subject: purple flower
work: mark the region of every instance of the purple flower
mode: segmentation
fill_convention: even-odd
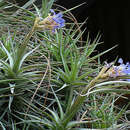
[[[112,71],[110,73],[110,77],[115,77],[119,76],[130,75],[130,64],[128,61],[125,65],[123,62],[123,60],[121,57],[118,61],[118,63],[121,65],[117,66],[113,66],[112,69]],[[130,81],[130,79],[127,79],[127,81]]]
[[[120,63],[119,67],[122,68],[122,73],[124,73],[126,75],[130,75],[130,63],[128,62],[125,64],[124,64],[122,59],[120,58],[118,61],[118,63]]]
[[[54,10],[51,9],[50,12],[54,14],[50,15],[52,14],[48,14],[48,17],[45,18],[40,21],[37,26],[38,29],[42,30],[46,29],[44,30],[52,30],[50,31],[55,32],[55,30],[61,28],[65,26],[65,20],[61,17],[63,17],[63,14],[61,13],[56,14],[54,11]]]
[[[55,24],[55,25],[52,31],[55,32],[55,29],[57,29],[61,28],[65,26],[65,20],[61,17],[63,17],[63,14],[61,13],[56,14],[54,11],[54,10],[51,9],[52,10],[50,10],[52,14],[53,12],[53,16],[52,19],[54,20]]]

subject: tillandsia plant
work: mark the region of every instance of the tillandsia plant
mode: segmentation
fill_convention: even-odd
[[[52,17],[50,14],[45,18],[41,20],[41,18],[37,17],[35,19],[34,25],[33,25],[31,30],[25,37],[22,43],[18,45],[14,44],[13,37],[12,39],[10,34],[9,39],[7,38],[4,40],[0,41],[1,45],[1,50],[3,55],[1,56],[0,65],[1,71],[0,82],[2,86],[4,83],[4,87],[7,87],[5,88],[1,87],[1,93],[6,94],[9,99],[8,107],[11,113],[11,108],[14,108],[14,105],[12,106],[14,98],[15,96],[15,103],[17,102],[16,100],[18,100],[17,95],[20,95],[26,91],[28,90],[24,88],[30,84],[28,83],[31,82],[33,83],[29,85],[37,86],[32,82],[37,81],[38,78],[42,76],[40,73],[44,73],[37,67],[42,67],[43,65],[39,64],[41,65],[35,64],[37,65],[25,65],[25,61],[29,56],[31,54],[37,49],[38,49],[39,45],[31,51],[27,52],[27,47],[29,43],[30,39],[33,35],[34,32],[40,29],[41,30],[50,30],[54,33],[55,30],[64,26],[64,20],[61,13],[57,14],[52,10],[49,10],[54,13]],[[5,96],[2,96],[1,99],[6,102]],[[9,47],[7,46],[6,45],[7,42],[9,45]],[[2,106],[6,103],[4,103],[0,105]],[[4,116],[6,113],[2,116],[4,117]],[[40,71],[35,71],[38,70]]]
[[[130,89],[126,91],[125,86],[130,84],[129,80],[130,78],[130,63],[124,64],[122,59],[119,59],[118,64],[112,63],[105,63],[105,65],[101,65],[100,60],[100,56],[114,48],[112,48],[96,55],[91,55],[96,49],[97,45],[101,44],[99,34],[92,42],[88,34],[86,42],[81,40],[85,30],[81,31],[82,24],[80,24],[74,22],[70,23],[66,23],[65,16],[74,8],[58,13],[56,9],[52,9],[54,0],[42,0],[42,7],[36,7],[31,0],[22,7],[7,2],[6,1],[3,8],[3,0],[0,9],[12,7],[19,8],[10,14],[3,11],[0,21],[3,25],[0,29],[0,33],[4,30],[6,35],[1,35],[0,46],[1,53],[0,60],[0,101],[1,99],[0,106],[1,107],[0,114],[0,128],[5,130],[8,129],[21,130],[19,129],[28,130],[75,130],[96,129],[108,129],[112,130],[115,129],[126,128],[129,126],[126,114],[127,106],[122,109],[115,105],[116,100],[119,98],[118,94],[130,94]],[[119,121],[121,120],[125,114],[124,122]],[[18,33],[22,31],[23,35]],[[15,22],[17,26],[13,26]],[[8,25],[8,29],[4,28]],[[19,39],[23,39],[21,43]],[[65,24],[70,25],[65,27]],[[30,30],[28,34],[26,33]],[[14,35],[12,36],[12,31]]]

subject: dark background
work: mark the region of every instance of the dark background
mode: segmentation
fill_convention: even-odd
[[[123,1],[121,0],[120,1],[114,0],[59,0],[58,3],[66,7],[66,8],[70,8],[84,2],[86,2],[86,5],[83,5],[83,6],[72,11],[77,18],[78,21],[84,21],[88,16],[88,20],[86,25],[88,33],[89,31],[92,39],[93,38],[96,37],[97,34],[100,30],[100,32],[102,36],[101,41],[104,41],[104,44],[100,45],[100,47],[98,47],[98,51],[101,52],[110,48],[118,44],[118,47],[104,55],[102,58],[104,60],[108,59],[108,61],[111,61],[117,58],[117,57],[121,57],[126,61],[130,61],[130,4],[128,0]]]
[[[121,1],[117,0],[57,0],[57,4],[59,4],[67,8],[68,9],[78,5],[84,2],[86,2],[86,4],[72,11],[72,12],[76,18],[77,18],[78,22],[82,22],[88,17],[87,23],[86,23],[84,27],[88,28],[87,29],[86,33],[84,35],[84,39],[86,38],[87,32],[90,32],[90,35],[92,39],[96,36],[99,31],[102,36],[100,40],[105,42],[97,48],[99,53],[110,48],[118,44],[118,47],[117,47],[100,58],[103,60],[106,60],[110,62],[114,60],[118,57],[122,57],[125,61],[130,61],[130,7],[129,0],[123,0],[125,1],[119,0]],[[23,4],[24,1],[28,1],[26,0],[18,0],[19,3]],[[40,3],[41,0],[39,0]]]

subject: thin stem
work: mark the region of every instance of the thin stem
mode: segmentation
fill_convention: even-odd
[[[39,20],[40,19],[36,18],[33,26],[30,32],[27,34],[22,43],[19,47],[16,53],[16,58],[13,68],[13,70],[16,74],[18,72],[20,63],[21,60],[24,55],[25,51],[30,39],[35,31],[35,30],[37,26],[37,24]]]

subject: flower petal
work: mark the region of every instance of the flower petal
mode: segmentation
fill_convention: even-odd
[[[118,63],[123,64],[123,59],[121,58],[119,58]]]

